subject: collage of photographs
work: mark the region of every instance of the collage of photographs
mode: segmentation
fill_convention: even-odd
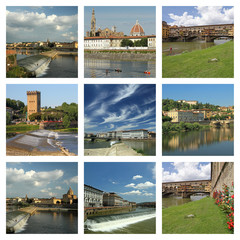
[[[234,129],[234,110],[236,105],[236,118],[239,119],[240,95],[240,84],[239,29],[240,19],[234,18],[240,7],[239,3],[230,1],[229,6],[220,6],[217,0],[198,2],[185,0],[181,3],[175,0],[129,2],[125,0],[119,3],[106,0],[101,2],[94,0],[85,1],[67,0],[34,2],[29,0],[4,0],[1,4],[0,14],[2,19],[0,41],[7,49],[1,48],[1,59],[0,108],[6,107],[5,114],[1,114],[0,119],[3,134],[0,138],[2,149],[0,166],[2,187],[0,216],[2,223],[0,229],[0,239],[60,239],[113,240],[132,239],[142,240],[173,239],[186,240],[195,239],[240,239],[239,216],[235,217],[237,228],[234,232],[234,193],[240,194],[240,187],[234,177],[234,170],[240,170],[238,160],[240,156],[240,129]],[[234,35],[234,20],[237,26],[236,39]],[[237,144],[234,149],[234,137],[237,133]]]

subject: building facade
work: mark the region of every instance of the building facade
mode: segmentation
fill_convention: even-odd
[[[91,186],[84,184],[84,207],[102,207],[103,205],[103,191],[100,190]]]
[[[168,111],[168,115],[171,119],[172,118],[171,122],[196,122],[203,121],[204,119],[204,114],[201,112],[196,112],[188,110],[174,110],[176,109]]]
[[[29,122],[29,116],[34,113],[38,113],[40,112],[41,104],[41,93],[38,91],[27,91],[27,119]]]
[[[76,202],[77,198],[76,194],[75,196],[72,189],[71,188],[70,186],[69,189],[66,195],[65,193],[63,196],[63,200],[62,198],[63,203],[68,204],[74,204],[72,203]]]

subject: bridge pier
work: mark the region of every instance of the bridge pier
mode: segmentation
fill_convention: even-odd
[[[206,42],[214,42],[214,38],[210,37],[211,36],[206,36],[205,39]]]

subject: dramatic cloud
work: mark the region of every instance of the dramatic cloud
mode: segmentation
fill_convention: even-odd
[[[132,183],[127,185],[124,186],[126,187],[131,187],[135,189],[147,189],[155,186],[155,184],[148,181],[144,182],[146,183],[142,183],[136,184]]]
[[[134,175],[132,179],[134,180],[143,178],[144,177],[140,175],[136,175],[135,177]]]
[[[150,84],[144,84],[140,85],[136,84],[115,84],[97,85],[91,86],[87,84],[85,87],[85,96],[84,101],[85,109],[85,132],[97,133],[101,132],[116,131],[138,129],[151,129],[155,132],[156,99],[155,98],[155,86]]]
[[[45,172],[36,172],[32,170],[26,172],[22,169],[11,168],[7,168],[6,172],[7,184],[8,186],[16,184],[24,184],[28,186],[37,187],[46,185],[52,181],[53,181],[57,180],[63,176],[64,172],[61,170],[57,170]]]
[[[175,13],[170,13],[169,16],[174,21],[168,24],[171,24],[169,25],[186,26],[192,26],[218,24],[229,24],[234,23],[234,8],[227,9],[221,6],[199,6],[194,8],[196,8],[199,16],[194,16],[189,14],[188,12],[184,12],[183,15],[179,16],[174,14]]]
[[[6,13],[6,19],[7,27],[6,25],[7,35],[7,42],[26,41],[46,41],[48,37],[52,41],[72,41],[77,40],[77,26],[78,18],[77,14],[70,16],[58,16],[54,14],[48,15],[44,13],[40,13],[33,11],[21,11],[15,12],[7,10]]]
[[[162,174],[163,182],[183,181],[192,180],[206,180],[210,179],[211,169],[211,165],[210,163],[205,165],[195,162],[175,162],[171,165],[175,168],[171,172],[164,169],[162,169]]]

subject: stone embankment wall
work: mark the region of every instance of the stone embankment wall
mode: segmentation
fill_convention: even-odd
[[[89,208],[85,208],[84,211],[84,220],[87,220],[89,218],[99,216],[103,216],[115,214],[126,213],[132,211],[133,211],[137,208],[130,206],[124,206],[120,207],[103,207],[93,208],[95,207]]]
[[[110,52],[98,51],[85,51],[84,53],[84,57],[86,58],[95,59],[114,60],[136,61],[156,61],[156,53],[154,52],[148,52],[144,53],[131,51],[127,52],[120,52],[114,51]]]
[[[212,178],[211,187],[212,187],[211,194],[212,197],[213,193],[214,192],[217,190],[223,190],[223,185],[225,184],[231,188],[234,181],[234,163],[232,162],[212,162],[211,165],[211,180]]]

